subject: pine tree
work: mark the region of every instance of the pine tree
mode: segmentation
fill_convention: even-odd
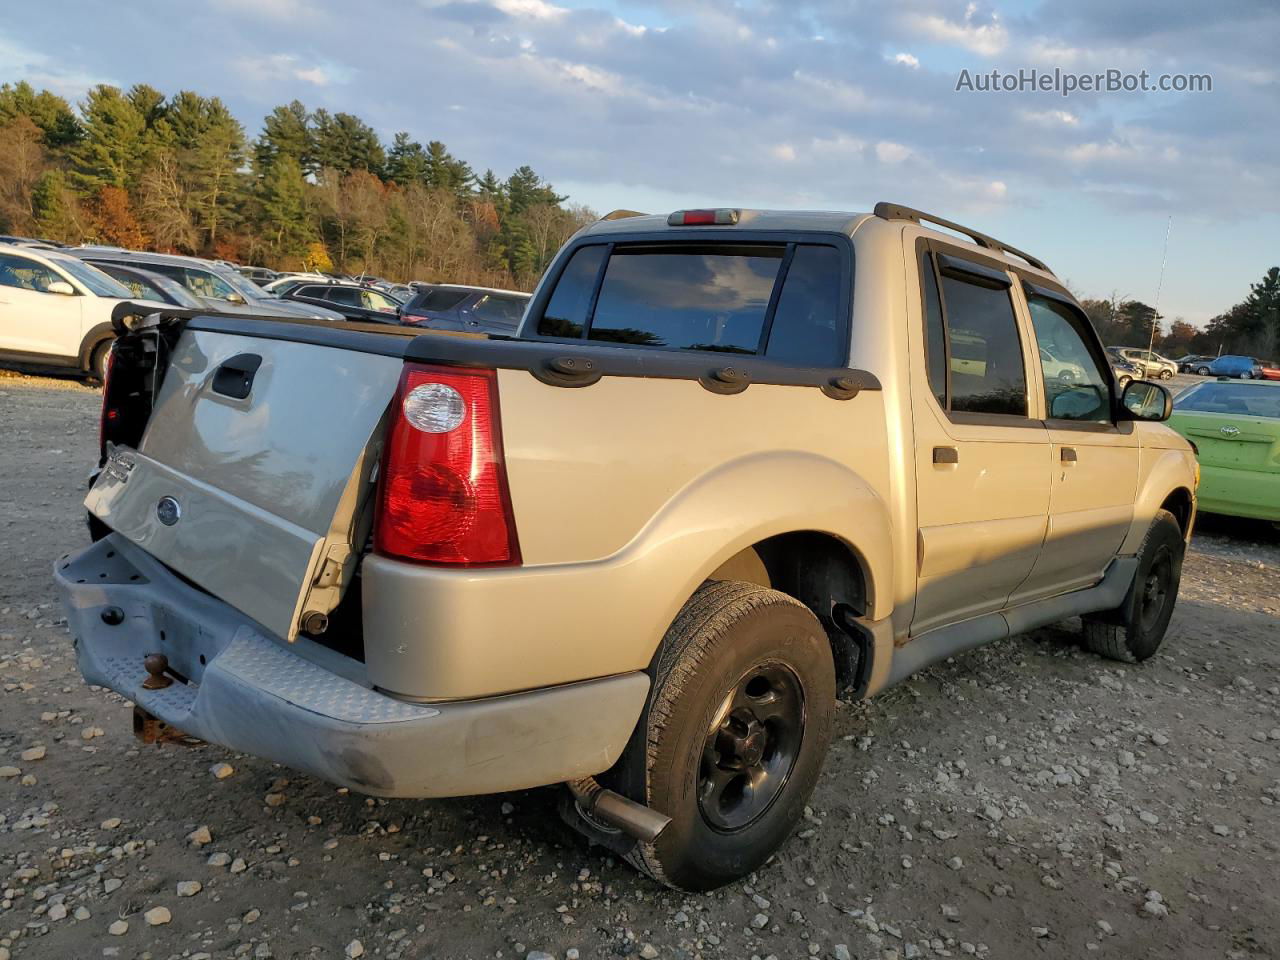
[[[1264,275],[1260,282],[1252,284],[1250,293],[1245,302],[1255,319],[1254,323],[1258,332],[1270,328],[1273,336],[1280,342],[1280,267],[1273,266]]]
[[[506,192],[510,202],[510,213],[517,215],[535,204],[546,204],[557,205],[564,201],[567,197],[557,195],[549,184],[544,184],[540,176],[527,165],[516,169],[506,182]]]
[[[254,145],[254,162],[259,175],[263,175],[278,158],[287,156],[292,158],[300,167],[305,176],[317,173],[313,135],[307,110],[300,101],[294,100],[286,106],[277,106],[264,120],[262,133]]]
[[[6,84],[0,87],[0,127],[20,116],[28,117],[42,132],[45,146],[52,150],[59,150],[77,142],[82,135],[81,126],[66,100],[44,89],[37,93],[28,82],[22,81],[14,85]]]
[[[115,87],[100,85],[91,89],[82,105],[84,136],[71,151],[72,182],[86,193],[95,193],[103,186],[127,187],[134,182],[139,171],[142,152],[142,140],[146,127],[144,118],[135,106]]]
[[[35,231],[39,237],[61,242],[78,242],[84,239],[84,226],[74,196],[61,169],[53,168],[45,172],[35,186],[32,199]]]
[[[441,141],[430,141],[427,146],[427,168],[426,183],[432,187],[447,190],[461,199],[468,194],[475,175],[468,164],[452,156]]]
[[[394,137],[392,146],[387,154],[386,167],[387,180],[403,185],[415,182],[427,182],[429,168],[429,157],[420,143],[409,140],[409,133],[399,131]]]
[[[385,155],[377,134],[371,127],[357,117],[346,113],[331,114],[321,108],[312,115],[312,124],[316,166],[321,169],[333,169],[345,174],[355,170],[365,170],[377,176],[382,174],[385,163]]]
[[[261,180],[259,195],[264,227],[269,235],[273,253],[280,258],[302,257],[306,252],[308,244],[314,239],[314,233],[308,223],[305,192],[306,185],[300,164],[292,155],[284,154],[276,157]]]

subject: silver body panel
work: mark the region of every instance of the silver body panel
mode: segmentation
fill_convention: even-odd
[[[292,640],[305,602],[325,558],[336,558],[336,570],[325,571],[323,613],[335,606],[341,592],[330,581],[349,575],[362,542],[362,518],[372,493],[380,423],[403,368],[399,359],[283,341],[188,331],[179,340],[139,451],[116,449],[85,501],[89,510],[110,527],[280,637]],[[244,353],[262,357],[248,396],[239,401],[212,391],[214,374],[221,364]],[[166,525],[158,508],[164,497],[178,502],[177,521]]]

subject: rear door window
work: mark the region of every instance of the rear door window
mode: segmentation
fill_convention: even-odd
[[[1028,417],[1028,399],[1023,353],[1009,290],[1007,273],[949,256],[939,257],[940,286],[933,274],[933,257],[926,256],[922,263],[923,283],[926,311],[926,351],[929,361],[931,390],[938,396],[945,392],[945,409],[953,413],[990,414]],[[938,370],[937,351],[945,343],[947,364]],[[936,328],[939,317],[945,326],[940,335]],[[935,287],[940,303],[934,305]]]
[[[327,299],[340,305],[355,307],[363,307],[363,303],[360,290],[338,287],[332,287],[327,290]]]
[[[847,363],[848,311],[843,254],[837,247],[825,244],[752,243],[636,243],[580,246],[564,269],[539,322],[538,333],[543,336],[577,338],[627,345],[764,356],[791,364],[811,366],[835,366]]]
[[[416,309],[440,312],[452,309],[462,302],[470,293],[465,290],[443,289],[434,289],[425,293],[415,305]]]
[[[478,301],[472,309],[473,315],[484,321],[492,324],[514,328],[518,323],[522,315],[525,303],[524,299],[494,295],[487,295]]]

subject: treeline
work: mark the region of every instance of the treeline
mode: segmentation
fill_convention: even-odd
[[[1265,359],[1280,356],[1280,267],[1271,267],[1258,282],[1251,284],[1249,293],[1243,300],[1211,319],[1202,329],[1178,317],[1166,325],[1151,306],[1137,300],[1127,300],[1114,295],[1109,299],[1084,298],[1080,301],[1105,343],[1124,346],[1146,347],[1151,336],[1153,321],[1160,320],[1156,324],[1155,349],[1166,356],[1177,357],[1190,353],[1204,355],[1234,354],[1254,356]]]
[[[298,101],[273,109],[252,141],[219,98],[184,91],[170,97],[145,84],[123,90],[105,85],[93,88],[76,110],[60,96],[21,83],[0,85],[0,231],[71,243],[90,242],[207,256],[286,269],[300,268],[371,273],[399,280],[439,280],[530,288],[565,238],[595,214],[571,205],[527,165],[501,180],[489,169],[480,175],[436,140],[423,145],[401,132],[386,146],[368,124],[352,114],[308,109]]]

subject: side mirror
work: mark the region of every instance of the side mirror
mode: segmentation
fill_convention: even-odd
[[[1173,399],[1171,393],[1164,386],[1141,380],[1134,380],[1126,386],[1121,396],[1121,404],[1128,419],[1145,421],[1162,422],[1168,419],[1173,409]]]
[[[75,291],[70,283],[62,280],[52,281],[45,289],[45,292],[55,294],[71,296],[75,295]]]
[[[243,305],[247,302],[244,297],[238,293],[233,292],[226,297],[227,301],[234,304]]]

